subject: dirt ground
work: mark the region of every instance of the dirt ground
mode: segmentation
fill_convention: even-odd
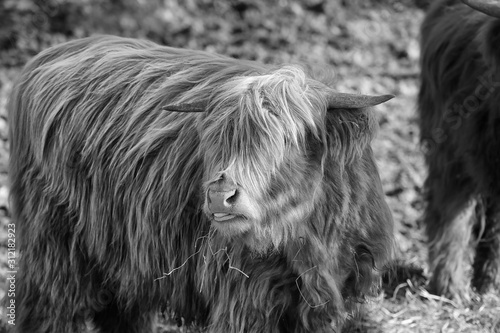
[[[500,332],[500,296],[493,292],[467,305],[460,305],[450,300],[428,293],[425,289],[427,272],[425,237],[422,231],[421,217],[423,209],[422,186],[425,176],[422,153],[418,142],[419,130],[417,125],[415,101],[418,90],[418,29],[425,12],[416,1],[347,1],[335,0],[223,1],[216,2],[205,0],[126,1],[118,16],[111,8],[93,5],[92,0],[82,1],[82,6],[68,0],[49,1],[52,12],[37,13],[38,8],[29,0],[24,0],[14,4],[12,0],[7,0],[3,8],[11,13],[11,30],[0,25],[0,144],[0,222],[2,230],[0,241],[1,266],[0,271],[0,298],[5,290],[7,227],[9,221],[7,173],[8,169],[8,126],[6,114],[6,102],[15,79],[24,63],[41,49],[59,42],[96,33],[108,33],[152,39],[158,42],[174,46],[206,50],[245,59],[250,59],[268,63],[303,63],[334,78],[335,88],[341,91],[371,94],[395,94],[396,98],[378,107],[380,131],[373,144],[385,192],[396,223],[397,258],[407,270],[406,277],[366,304],[366,314],[360,322],[357,331],[374,333],[433,332]],[[185,328],[177,329],[162,323],[158,332],[183,332]],[[54,24],[56,18],[67,25]],[[61,12],[66,15],[64,20],[60,19]],[[2,38],[10,43],[2,43]]]

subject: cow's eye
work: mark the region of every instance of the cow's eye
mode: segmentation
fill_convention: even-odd
[[[268,110],[268,113],[273,116],[278,118],[280,117],[278,113],[274,111],[270,110]]]

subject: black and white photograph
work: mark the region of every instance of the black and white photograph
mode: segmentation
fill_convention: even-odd
[[[500,0],[0,0],[0,333],[500,333]]]

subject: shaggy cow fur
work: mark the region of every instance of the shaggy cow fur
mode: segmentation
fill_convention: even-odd
[[[77,332],[89,325],[103,332],[151,332],[153,319],[159,308],[189,324],[203,325],[208,332],[339,332],[346,319],[355,314],[357,305],[377,284],[379,274],[392,252],[393,222],[383,194],[370,143],[378,125],[370,108],[352,107],[380,103],[352,95],[337,107],[328,100],[334,92],[296,66],[273,67],[202,52],[159,46],[151,42],[107,36],[100,36],[65,43],[42,52],[26,66],[10,100],[11,158],[10,169],[13,216],[19,236],[21,257],[16,296],[18,332]]]
[[[473,267],[472,286],[482,294],[492,285],[499,282],[500,246],[500,74],[498,66],[500,62],[500,20],[486,15],[456,1],[442,0],[433,4],[422,26],[422,78],[419,101],[421,137],[428,150],[426,156],[429,173],[425,184],[427,205],[425,219],[430,245],[431,288],[435,292],[466,301],[470,296],[466,265],[471,255],[469,243],[475,248]]]

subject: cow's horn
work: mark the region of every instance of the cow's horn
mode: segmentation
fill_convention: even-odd
[[[463,3],[485,14],[495,17],[500,18],[500,3],[496,0],[462,0]]]
[[[206,104],[201,102],[197,102],[199,103],[190,103],[172,104],[161,107],[164,111],[179,112],[205,112],[206,110]]]
[[[378,105],[387,101],[395,97],[392,95],[384,95],[376,96],[357,94],[340,93],[336,92],[332,92],[327,98],[328,105],[328,109],[334,109],[345,108],[350,109],[357,108],[361,108]]]

